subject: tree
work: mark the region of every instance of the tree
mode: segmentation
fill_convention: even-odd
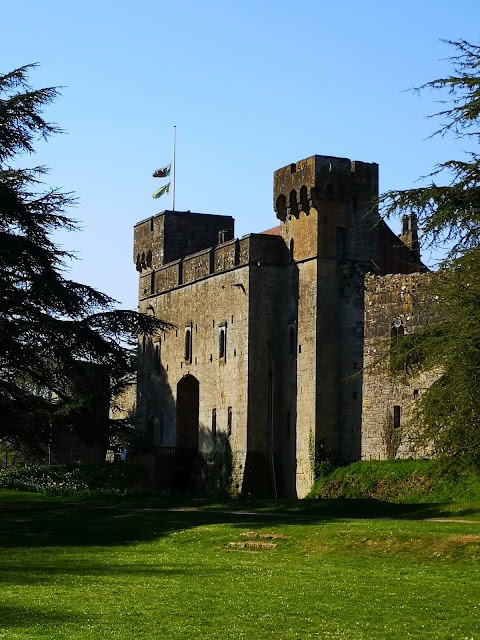
[[[25,153],[33,154],[35,141],[40,138],[46,139],[61,130],[55,125],[47,122],[42,115],[44,108],[59,95],[58,88],[30,89],[27,75],[36,65],[28,65],[0,76],[0,439],[19,450],[37,450],[52,440],[59,431],[71,429],[87,439],[101,430],[106,434],[113,425],[95,401],[100,377],[109,379],[113,396],[120,391],[135,368],[137,336],[165,329],[166,325],[157,319],[127,310],[114,310],[114,300],[90,287],[65,278],[65,261],[72,255],[56,246],[51,234],[60,229],[74,230],[77,224],[65,213],[74,201],[71,195],[44,186],[41,179],[46,173],[45,167],[17,168],[18,157]]]
[[[431,442],[440,457],[461,459],[480,467],[480,159],[479,149],[480,133],[480,46],[463,41],[447,41],[456,51],[449,59],[453,68],[453,75],[428,82],[416,90],[445,90],[447,94],[443,109],[431,117],[441,117],[442,124],[432,135],[452,135],[473,146],[461,159],[452,159],[436,165],[430,174],[427,186],[401,191],[389,191],[381,196],[380,201],[385,215],[415,212],[418,217],[420,230],[430,246],[449,247],[440,269],[432,280],[431,292],[443,301],[444,320],[397,342],[394,355],[395,367],[403,367],[408,375],[421,369],[437,369],[441,374],[417,404],[414,418],[419,428],[419,440]]]

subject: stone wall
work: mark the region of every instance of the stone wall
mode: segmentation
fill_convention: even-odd
[[[156,269],[166,264],[209,247],[219,244],[234,237],[234,221],[232,217],[228,216],[201,214],[189,212],[165,211],[157,215],[137,223],[134,228],[134,252],[133,259],[139,272],[151,268]]]
[[[149,352],[140,360],[139,381],[139,405],[143,411],[143,430],[153,427],[155,444],[159,446],[175,447],[177,443],[176,424],[177,389],[179,382],[187,375],[193,376],[199,382],[199,450],[205,454],[214,451],[216,443],[212,430],[212,413],[215,408],[217,440],[227,444],[235,454],[235,483],[240,485],[247,447],[248,337],[249,309],[248,301],[249,283],[248,267],[243,267],[172,290],[141,302],[140,310],[145,311],[152,306],[156,316],[175,325],[175,329],[153,338]],[[226,331],[226,349],[224,358],[219,356],[219,332],[221,327]],[[185,357],[186,330],[191,331],[191,352],[189,358]],[[160,344],[160,364],[155,362],[155,346],[158,340]],[[229,407],[231,412],[230,434],[228,434]]]
[[[384,459],[390,457],[412,457],[425,455],[427,451],[415,449],[414,440],[414,426],[408,423],[415,402],[436,379],[439,372],[425,372],[408,379],[400,372],[392,377],[389,368],[389,353],[393,333],[400,339],[403,332],[409,334],[440,319],[440,301],[430,294],[428,286],[434,274],[417,273],[409,275],[365,276],[365,325],[361,455],[362,459]]]
[[[135,226],[135,260],[140,273],[139,308],[175,325],[173,330],[140,343],[138,386],[138,417],[143,429],[151,433],[157,447],[178,447],[186,440],[182,425],[190,419],[181,407],[189,404],[184,396],[186,387],[198,395],[199,450],[206,459],[228,449],[233,457],[233,491],[305,496],[312,486],[315,457],[330,456],[344,461],[383,455],[386,417],[392,406],[407,407],[409,388],[396,386],[393,390],[384,370],[374,374],[371,364],[383,358],[376,331],[389,336],[392,317],[404,317],[406,331],[429,320],[424,297],[413,310],[407,307],[417,288],[423,292],[421,275],[379,277],[387,270],[407,272],[422,268],[413,217],[401,239],[394,235],[381,220],[373,204],[378,192],[378,165],[327,156],[312,156],[274,172],[274,208],[280,223],[279,229],[234,240],[232,218],[169,211]],[[416,381],[416,397],[432,378]],[[364,275],[372,271],[380,275],[368,277],[364,286]],[[196,395],[189,405],[196,406]]]

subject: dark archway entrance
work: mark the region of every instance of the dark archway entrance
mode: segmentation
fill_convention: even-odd
[[[177,387],[176,418],[176,450],[177,468],[173,480],[173,490],[184,490],[188,487],[199,444],[199,381],[189,373],[179,381]]]
[[[181,379],[177,386],[176,427],[176,444],[177,448],[193,448],[198,450],[199,432],[199,381],[193,376],[189,374]]]

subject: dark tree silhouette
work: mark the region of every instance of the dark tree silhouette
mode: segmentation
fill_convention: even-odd
[[[65,213],[74,201],[73,196],[44,186],[42,180],[47,170],[43,167],[17,168],[20,155],[33,153],[36,140],[45,139],[60,131],[57,126],[43,119],[43,110],[59,93],[58,88],[31,89],[27,76],[36,65],[28,65],[0,76],[0,440],[17,449],[35,450],[49,442],[59,431],[71,429],[84,437],[100,430],[107,434],[112,425],[104,411],[98,411],[98,381],[108,379],[113,396],[120,391],[135,368],[137,338],[140,333],[152,334],[167,327],[161,321],[129,310],[114,310],[114,300],[90,287],[65,278],[65,262],[72,255],[56,246],[51,234],[59,229],[74,230],[77,224]]]

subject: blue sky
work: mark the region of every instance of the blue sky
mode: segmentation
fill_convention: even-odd
[[[52,168],[47,183],[76,193],[79,205],[71,211],[84,231],[58,237],[65,248],[79,252],[69,276],[106,292],[131,309],[136,306],[137,276],[132,260],[132,225],[172,205],[169,197],[153,200],[150,194],[163,183],[150,177],[153,170],[171,161],[173,125],[177,125],[177,209],[232,215],[236,220],[236,236],[264,230],[277,224],[272,207],[272,171],[315,153],[380,163],[380,190],[410,187],[437,162],[459,155],[466,142],[450,139],[427,139],[436,124],[425,117],[440,108],[438,94],[426,92],[420,97],[406,90],[448,73],[450,49],[440,39],[480,41],[480,2],[476,0],[374,0],[333,2],[325,0],[236,0],[135,0],[27,0],[2,6],[2,49],[0,73],[34,61],[42,65],[30,75],[34,87],[62,85],[62,96],[45,114],[67,132],[46,143],[39,142],[36,156],[22,159],[23,165],[44,164]]]

